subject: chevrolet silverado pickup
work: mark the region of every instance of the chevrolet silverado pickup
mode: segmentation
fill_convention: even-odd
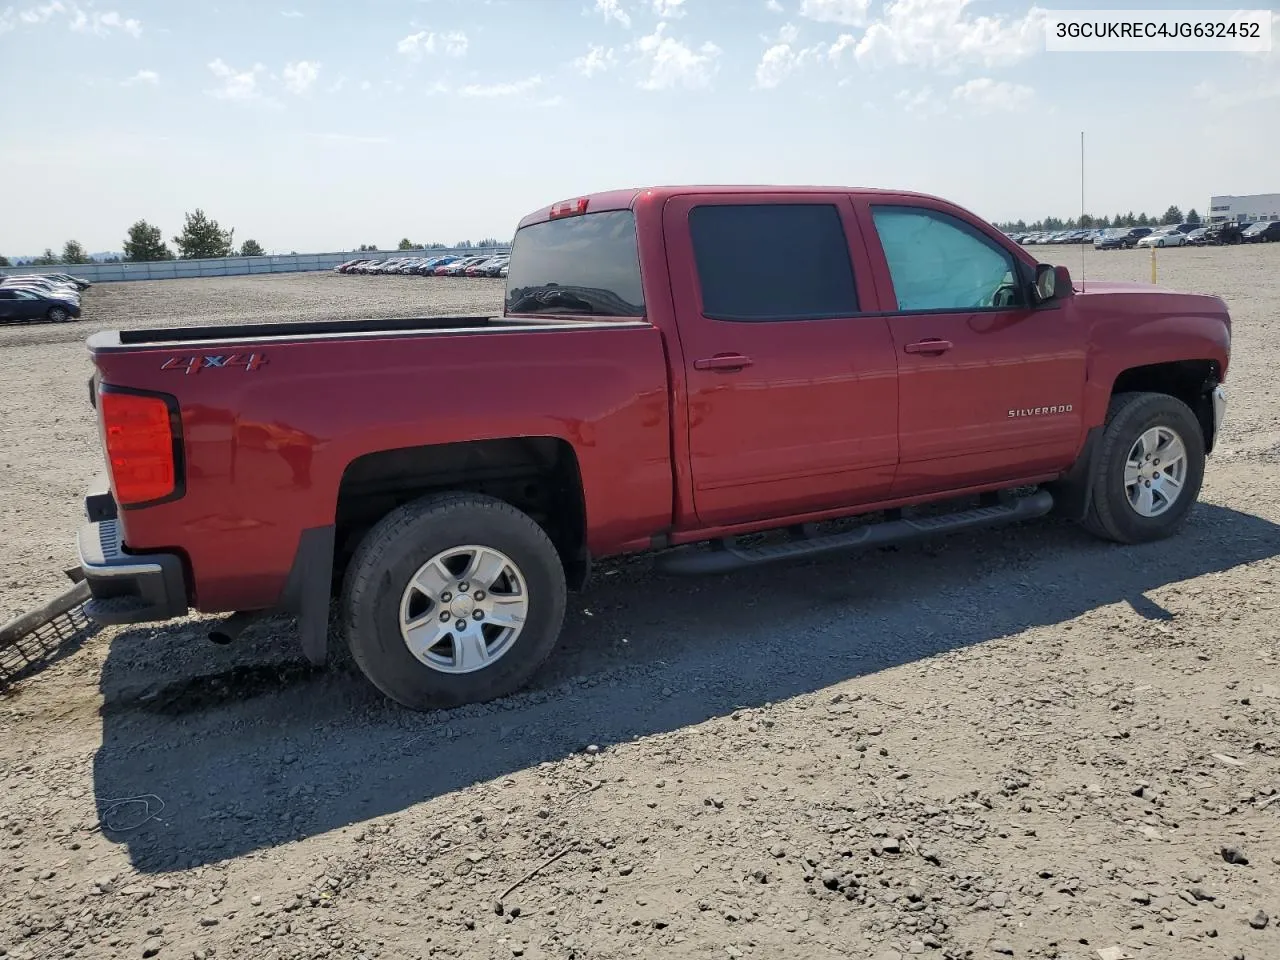
[[[327,660],[331,608],[360,669],[381,692],[409,708],[426,709],[497,698],[523,687],[556,646],[569,590],[583,589],[594,560],[648,550],[668,574],[710,574],[1058,513],[1113,542],[1138,543],[1174,535],[1193,506],[1224,412],[1231,320],[1221,299],[1133,283],[1075,282],[960,206],[928,195],[867,189],[721,186],[627,189],[558,202],[522,219],[515,234],[501,315],[250,324],[99,332],[87,341],[96,371],[89,385],[107,459],[102,481],[87,493],[78,553],[91,590],[86,612],[101,623],[155,622],[197,611],[231,613],[211,635],[226,642],[263,612],[296,616],[303,654],[317,665]]]

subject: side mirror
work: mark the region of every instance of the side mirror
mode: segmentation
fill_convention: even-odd
[[[1072,281],[1068,269],[1063,266],[1056,266],[1044,263],[1039,263],[1036,268],[1034,287],[1035,298],[1038,303],[1042,303],[1067,297],[1073,293]]]

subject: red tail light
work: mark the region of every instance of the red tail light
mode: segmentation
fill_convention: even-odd
[[[135,506],[168,499],[179,492],[181,448],[178,417],[172,399],[166,396],[124,392],[104,386],[100,396],[104,441],[115,496],[120,506]]]

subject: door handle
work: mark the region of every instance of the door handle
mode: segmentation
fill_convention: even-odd
[[[940,354],[952,348],[954,344],[950,341],[933,338],[906,344],[903,349],[905,353],[920,354]]]
[[[752,365],[752,359],[743,355],[735,354],[720,354],[707,358],[695,360],[693,365],[696,370],[709,370],[730,371],[739,370]]]

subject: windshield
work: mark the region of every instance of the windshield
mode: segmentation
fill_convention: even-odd
[[[509,257],[505,308],[508,313],[566,313],[602,316],[643,316],[645,311],[640,274],[634,217],[630,209],[587,214],[532,224],[517,231]]]

